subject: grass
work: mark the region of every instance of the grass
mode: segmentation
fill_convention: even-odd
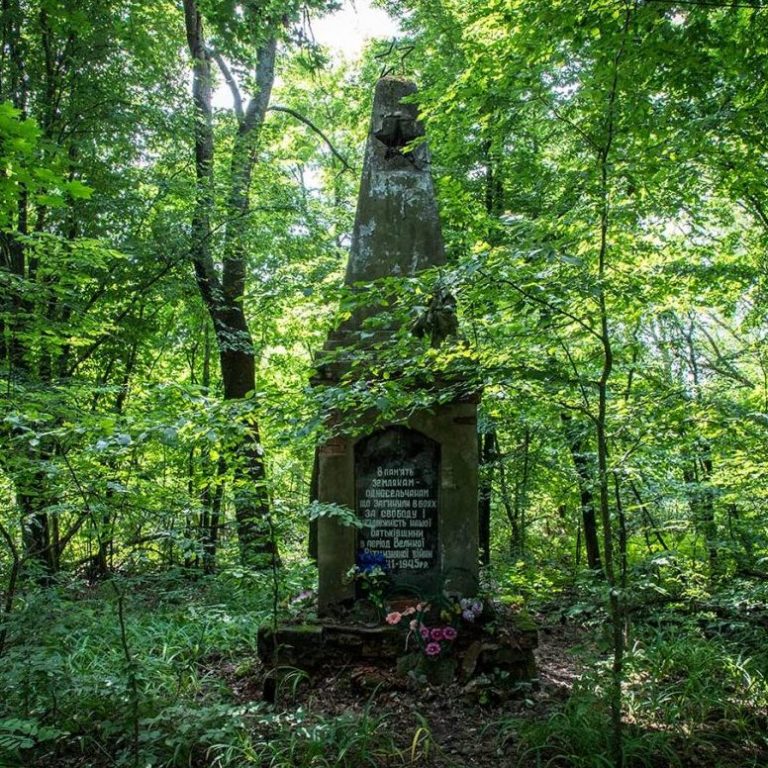
[[[26,594],[8,624],[10,643],[0,663],[0,688],[7,693],[0,703],[0,766],[7,768],[66,766],[186,767],[202,765],[220,768],[255,766],[275,768],[388,766],[405,761],[391,736],[386,716],[374,712],[370,703],[360,712],[328,717],[301,709],[277,709],[260,702],[245,704],[236,700],[221,671],[227,664],[236,676],[255,667],[257,627],[271,615],[272,586],[266,579],[236,571],[192,581],[179,572],[118,581],[117,594],[123,594],[125,641],[123,645],[116,593],[105,585],[93,589],[73,581]],[[302,680],[302,672],[281,674],[281,701],[292,699]],[[305,587],[310,574],[302,570],[287,574],[288,589]]]
[[[646,768],[705,765],[715,768],[761,768],[768,763],[768,677],[764,632],[744,624],[724,630],[721,624],[705,616],[677,614],[671,609],[665,629],[658,629],[658,624],[634,626],[635,642],[626,655],[623,695],[625,768]],[[502,749],[514,744],[517,766],[540,766],[550,768],[612,768],[607,695],[609,671],[608,658],[592,659],[586,674],[577,682],[566,701],[543,716],[504,718],[490,727]]]
[[[7,624],[10,642],[0,662],[0,765],[5,768],[82,767],[170,768],[255,766],[274,768],[387,766],[447,761],[425,724],[415,730],[410,750],[399,742],[385,711],[367,705],[360,711],[331,716],[292,705],[302,673],[283,673],[279,708],[237,699],[230,684],[233,679],[253,679],[257,626],[271,615],[272,587],[268,579],[233,570],[193,581],[180,572],[146,576],[92,588],[75,581],[25,592]],[[714,768],[756,768],[768,762],[768,653],[764,627],[752,620],[724,621],[720,614],[693,613],[673,606],[632,627],[632,642],[626,658],[624,696],[626,768],[650,768],[706,764]],[[496,738],[500,751],[513,754],[510,765],[588,768],[610,765],[605,657],[595,657],[567,700],[533,716],[501,719],[488,728],[486,738]],[[552,608],[559,621],[582,621],[594,638],[601,635],[591,593],[585,590],[569,607],[563,598]],[[759,596],[746,587],[718,596],[724,606],[760,606]],[[311,577],[310,570],[298,568],[286,572],[284,594],[301,591]],[[545,592],[541,576],[531,590]],[[123,627],[121,623],[118,595],[122,595]],[[523,578],[523,568],[516,569],[515,582]],[[499,594],[513,594],[509,583]]]
[[[125,641],[123,645],[116,594],[105,585],[92,589],[74,581],[27,593],[8,622],[10,644],[0,663],[0,686],[7,693],[0,705],[0,766],[75,763],[82,754],[94,762],[155,765],[188,765],[194,753],[224,742],[238,744],[255,712],[238,706],[219,677],[209,673],[204,662],[213,653],[219,658],[255,656],[256,628],[270,614],[271,588],[265,579],[225,573],[218,577],[192,581],[179,572],[118,581],[118,593],[123,594]]]

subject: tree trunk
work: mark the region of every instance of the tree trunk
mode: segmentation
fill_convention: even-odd
[[[516,543],[516,548],[521,556],[525,556],[526,538],[526,514],[528,499],[528,490],[530,455],[530,430],[526,427],[524,433],[522,450],[523,454],[522,459],[522,469],[520,479],[516,481],[514,497],[515,515],[518,522],[518,539]]]
[[[269,101],[273,81],[276,41],[273,37],[259,50],[256,76],[257,92],[244,111],[239,103],[238,116],[239,126],[230,161],[231,177],[227,208],[228,224],[225,235],[222,271],[215,266],[211,251],[211,220],[215,205],[213,175],[214,140],[211,103],[212,55],[206,48],[201,16],[195,0],[184,0],[185,23],[189,48],[194,63],[193,96],[195,111],[195,150],[197,198],[192,227],[192,255],[198,287],[213,322],[218,348],[225,400],[236,402],[252,395],[255,390],[256,355],[243,304],[246,270],[246,254],[241,235],[249,208],[248,197],[257,139]],[[241,560],[245,566],[267,567],[276,553],[263,453],[257,419],[249,413],[241,424],[240,446],[232,457],[234,501]]]
[[[479,540],[482,565],[488,565],[490,561],[490,535],[492,490],[494,470],[494,463],[497,457],[496,448],[496,431],[492,429],[486,433],[478,435],[481,472],[478,504],[479,522]]]
[[[717,532],[715,519],[714,498],[710,483],[713,467],[710,447],[707,441],[697,440],[693,459],[683,473],[688,490],[689,503],[696,532],[704,538],[709,566],[710,579],[717,580],[720,574],[721,565],[718,555]]]
[[[315,448],[309,493],[310,502],[318,501],[319,495],[319,449]],[[309,558],[316,562],[318,557],[318,520],[314,519],[309,521],[308,554]]]
[[[583,536],[586,550],[588,567],[595,571],[601,571],[602,567],[592,487],[594,479],[586,442],[573,421],[573,417],[568,413],[563,412],[560,417],[563,425],[568,446],[578,478],[583,529]]]

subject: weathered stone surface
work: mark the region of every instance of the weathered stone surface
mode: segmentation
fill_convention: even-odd
[[[267,666],[293,666],[301,668],[315,666],[323,661],[322,634],[324,629],[320,625],[308,623],[291,625],[285,624],[278,625],[276,633],[271,625],[263,625],[259,627],[257,638],[257,648],[259,656]]]
[[[371,281],[381,277],[415,274],[428,267],[442,265],[445,260],[443,240],[429,164],[429,151],[425,142],[406,152],[406,143],[424,137],[424,129],[418,118],[416,105],[403,101],[417,92],[413,82],[389,76],[380,80],[376,86],[369,137],[367,141],[350,257],[345,278],[347,285]]]
[[[508,685],[535,679],[536,670],[533,652],[538,643],[537,633],[527,613],[490,606],[477,624],[462,623],[450,648],[438,657],[428,657],[415,634],[407,634],[402,627],[381,624],[366,626],[349,622],[314,621],[301,624],[279,623],[276,634],[270,625],[261,626],[258,633],[258,653],[264,664],[271,668],[292,667],[310,671],[330,665],[363,664],[397,669],[399,674],[406,676],[410,673],[425,677],[431,683],[442,685],[457,679],[467,682],[478,676],[500,676]]]
[[[279,624],[276,635],[271,625],[263,625],[258,632],[258,654],[268,667],[287,666],[310,670],[333,663],[366,662],[394,662],[399,659],[397,667],[403,674],[414,668],[429,670],[436,666],[436,661],[425,657],[413,640],[410,644],[410,651],[406,652],[403,632],[397,628],[386,626],[369,627],[315,623],[297,625]],[[468,679],[476,674],[501,670],[508,672],[512,680],[525,680],[535,676],[535,663],[532,651],[536,646],[536,641],[510,645],[508,638],[494,638],[479,630],[455,645],[455,656],[438,661],[450,661],[451,678],[460,670],[462,679]],[[440,678],[432,682],[447,682]]]
[[[381,278],[414,275],[425,269],[443,265],[445,261],[444,245],[432,178],[429,169],[429,151],[425,141],[410,149],[407,142],[424,137],[424,129],[418,118],[416,105],[401,101],[416,93],[416,86],[411,81],[388,76],[377,83],[365,153],[350,252],[344,284],[365,290],[364,285]],[[326,354],[348,349],[350,354],[337,356],[333,361],[326,360],[319,368],[316,382],[337,381],[348,369],[348,362],[354,355],[352,349],[371,348],[391,337],[394,328],[363,329],[364,321],[381,311],[381,307],[368,301],[331,333],[324,347]]]
[[[428,597],[439,586],[460,595],[475,595],[478,589],[478,556],[479,540],[477,510],[477,441],[476,426],[470,417],[476,414],[476,403],[453,403],[438,407],[432,412],[419,412],[412,415],[404,425],[440,445],[440,464],[438,485],[437,566],[427,571],[429,579],[416,582],[416,586]],[[342,604],[356,599],[355,586],[344,577],[354,564],[358,545],[358,534],[354,528],[343,526],[330,518],[320,520],[318,532],[319,607],[326,614],[334,604]],[[318,498],[322,501],[330,501],[358,510],[355,469],[355,446],[360,441],[349,438],[344,443],[344,450],[329,456],[321,453],[318,483]],[[401,574],[405,583],[409,581],[408,574]]]
[[[267,666],[290,666],[308,670],[332,663],[344,664],[353,661],[380,661],[388,659],[393,662],[402,651],[402,635],[396,628],[385,625],[370,627],[348,624],[312,623],[298,624],[279,623],[276,633],[270,625],[262,625],[258,631],[258,655]]]

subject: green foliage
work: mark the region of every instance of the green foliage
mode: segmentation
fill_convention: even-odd
[[[513,728],[518,732],[522,743],[521,755],[516,765],[523,766],[532,764],[574,768],[598,768],[613,766],[610,754],[610,732],[606,725],[609,719],[609,712],[604,696],[591,690],[591,680],[573,692],[567,702],[561,709],[541,720],[529,720],[522,722],[505,722],[500,725],[501,739]],[[631,728],[624,738],[625,765],[629,768],[643,768],[661,763],[666,765],[677,766],[681,764],[672,748],[670,735],[663,732],[645,732]]]
[[[253,747],[255,759],[275,768],[308,768],[312,766],[339,766],[351,768],[355,766],[380,766],[404,761],[398,760],[399,751],[393,739],[386,715],[374,714],[372,699],[359,714],[344,714],[334,718],[318,717],[299,709],[295,714],[261,718],[258,735]]]
[[[0,758],[6,766],[24,766],[22,755],[33,749],[45,749],[47,742],[55,742],[67,736],[67,733],[51,726],[41,726],[37,719],[27,719],[11,718],[0,721]]]
[[[692,598],[655,605],[647,594],[637,604],[627,623],[629,642],[623,690],[624,749],[626,766],[695,764],[704,760],[718,766],[760,765],[768,743],[763,735],[768,702],[768,671],[764,640],[765,589],[755,583],[735,583],[733,587],[692,604]],[[513,750],[518,765],[533,763],[556,766],[613,766],[607,721],[609,717],[607,691],[610,684],[610,644],[604,636],[606,625],[604,586],[592,580],[547,606],[547,622],[581,627],[582,643],[568,652],[578,654],[578,664],[584,671],[569,688],[567,699],[543,716],[535,710],[494,723],[489,730],[497,735],[500,750]],[[747,600],[751,610],[743,611]]]
[[[765,748],[766,740],[760,736],[768,699],[768,680],[765,674],[764,657],[759,662],[744,655],[744,645],[734,643],[730,632],[718,632],[708,628],[705,620],[677,623],[672,629],[644,633],[633,649],[628,659],[627,713],[634,721],[643,726],[692,735],[694,743],[699,739],[716,743],[719,738],[728,741],[740,739],[746,748],[757,744]]]
[[[226,686],[219,667],[232,658],[255,655],[255,627],[264,622],[271,609],[271,595],[267,582],[255,583],[224,572],[221,577],[190,581],[188,574],[174,573],[120,580],[119,591],[124,595],[126,638],[132,661],[128,665],[121,642],[116,600],[108,584],[96,589],[79,582],[26,595],[6,625],[13,643],[2,659],[0,678],[7,693],[1,711],[0,759],[45,763],[46,756],[84,751],[115,755],[119,761],[130,763],[134,717],[130,702],[132,680],[136,681],[139,746],[144,760],[154,765],[186,765],[191,758],[223,744],[231,747],[248,740],[246,728],[258,707],[236,704]]]
[[[682,760],[700,743],[733,737],[757,748],[765,705],[764,588],[768,549],[768,440],[765,160],[768,15],[744,3],[721,9],[708,3],[410,0],[382,3],[401,18],[403,33],[396,51],[372,45],[361,62],[335,66],[310,40],[302,13],[331,11],[336,3],[200,2],[209,44],[227,60],[244,93],[253,93],[259,48],[275,32],[281,39],[273,101],[309,118],[335,146],[284,112],[270,112],[260,130],[246,216],[233,222],[230,197],[238,117],[217,105],[208,244],[222,268],[228,228],[243,254],[247,286],[241,299],[252,337],[228,339],[234,350],[253,352],[257,386],[246,398],[225,402],[215,330],[198,295],[190,258],[196,195],[192,150],[195,131],[181,8],[167,1],[63,4],[9,0],[0,21],[0,569],[2,583],[0,761],[16,764],[93,753],[130,765],[137,749],[153,764],[374,764],[393,752],[383,721],[371,713],[335,720],[304,712],[288,718],[231,700],[215,660],[253,654],[256,624],[314,581],[302,562],[308,521],[326,516],[359,527],[353,509],[307,503],[316,439],[364,420],[368,430],[441,402],[482,392],[479,432],[489,445],[481,475],[491,497],[493,566],[488,587],[508,602],[526,601],[598,631],[606,619],[607,585],[584,567],[585,520],[608,490],[608,517],[593,530],[600,547],[616,545],[616,584],[635,644],[628,656],[624,692],[627,765]],[[392,62],[418,80],[448,253],[444,269],[340,292],[372,84]],[[603,673],[586,678],[560,713],[522,728],[528,758],[551,764],[596,765],[608,754]],[[402,330],[366,356],[350,349],[352,375],[338,387],[312,390],[307,386],[328,329],[368,300],[383,308],[364,333],[392,324]],[[237,566],[236,502],[260,494],[270,499],[269,527],[287,567],[273,580]],[[436,349],[411,333],[438,287],[457,297],[461,339]],[[265,477],[254,484],[242,477],[244,441],[251,455],[265,456]],[[613,364],[599,408],[606,339]],[[604,436],[606,471],[597,459]],[[681,747],[676,724],[691,735]]]
[[[342,525],[358,528],[363,528],[362,522],[355,511],[345,506],[333,503],[322,503],[317,501],[313,501],[308,508],[310,523],[323,518],[330,518]]]

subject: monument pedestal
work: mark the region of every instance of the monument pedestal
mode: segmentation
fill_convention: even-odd
[[[357,596],[355,586],[347,577],[360,552],[381,553],[388,559],[396,586],[404,593],[426,598],[444,591],[468,597],[478,593],[477,452],[476,401],[436,406],[434,413],[417,412],[403,425],[391,425],[360,438],[335,438],[319,448],[318,498],[357,510],[364,527],[360,530],[326,517],[318,522],[319,614],[334,615],[337,607],[346,605]]]
[[[402,651],[402,635],[396,628],[387,625],[367,626],[319,621],[300,624],[279,623],[276,631],[270,626],[261,626],[258,635],[258,654],[266,666],[288,666],[310,672],[321,667],[366,662],[386,662],[393,664]]]
[[[511,685],[536,678],[536,668],[533,652],[539,643],[535,625],[527,613],[506,611],[494,616],[492,632],[483,624],[462,627],[449,653],[433,659],[426,655],[414,636],[397,627],[386,625],[369,626],[320,620],[299,624],[279,623],[276,631],[270,626],[261,626],[258,635],[258,654],[266,667],[276,669],[286,667],[300,669],[309,673],[325,668],[358,665],[380,666],[389,669],[396,668],[401,675],[423,675],[430,683],[447,684],[457,680],[466,683],[482,675],[503,675],[505,683]]]

